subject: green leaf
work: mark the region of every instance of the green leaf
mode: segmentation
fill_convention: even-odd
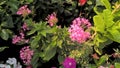
[[[28,3],[32,3],[34,1],[32,0],[27,0]]]
[[[57,44],[61,49],[62,47],[63,40],[59,40],[57,43]]]
[[[57,41],[52,41],[50,44],[50,46],[55,47],[57,43]]]
[[[103,42],[107,41],[107,38],[104,36],[100,34],[95,35],[98,37],[96,38],[99,43],[103,43]]]
[[[6,1],[2,1],[2,3],[0,0],[0,5],[2,5],[6,3]]]
[[[105,61],[108,60],[108,55],[104,55],[101,57],[100,58],[97,64],[99,66],[103,64],[104,64]]]
[[[41,36],[37,35],[39,36],[35,36],[31,41],[31,48],[34,48],[32,49],[37,48],[39,47],[39,43],[38,45],[40,38],[41,40]]]
[[[56,49],[58,48],[54,47],[48,47],[45,51],[45,55],[43,59],[44,60],[48,61],[53,57],[54,57],[56,53]]]
[[[104,32],[105,28],[104,20],[103,19],[101,15],[97,15],[93,17],[94,25],[96,29],[96,31]]]
[[[40,32],[41,34],[42,35],[45,37],[46,37],[46,32],[47,31],[43,30]]]
[[[100,44],[100,45],[104,47],[106,45],[108,45],[112,43],[113,41],[109,39],[108,40]]]
[[[120,63],[115,63],[115,68],[120,68]]]
[[[95,46],[94,49],[100,56],[102,53],[102,52],[99,48]]]
[[[103,20],[104,18],[106,28],[108,28],[112,26],[114,24],[112,12],[110,10],[106,9],[103,11]]]
[[[52,39],[52,41],[56,41],[58,38],[58,36],[53,36]]]
[[[5,29],[2,29],[1,33],[0,34],[1,38],[5,40],[8,40],[9,36],[9,35]]]
[[[115,41],[120,43],[120,31],[119,31],[116,29],[109,29],[108,31],[110,32],[111,36],[108,36],[109,38]]]
[[[12,17],[11,15],[8,15],[4,18],[6,18],[5,21],[2,22],[1,26],[4,27],[9,28],[13,28],[14,26],[13,22]]]
[[[89,5],[92,5],[93,4],[92,1],[87,1],[88,6]]]
[[[111,10],[111,5],[109,1],[110,0],[101,0],[101,1],[107,9]]]
[[[9,47],[0,47],[0,52],[1,52],[5,49]]]
[[[60,55],[58,55],[58,61],[60,64],[64,61],[64,57]]]
[[[35,30],[34,28],[30,30],[27,34],[27,35],[31,35],[35,33],[36,32],[36,28]]]
[[[14,15],[16,12],[17,12],[19,3],[17,0],[9,0],[11,1],[7,1],[7,5],[11,8],[10,9]]]
[[[32,58],[31,63],[33,67],[33,68],[37,68],[38,64],[39,66],[38,62],[39,58],[39,54],[35,53]]]
[[[100,0],[96,0],[96,6],[102,6],[103,5],[101,1]]]

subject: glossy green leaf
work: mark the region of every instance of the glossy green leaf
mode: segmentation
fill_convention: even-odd
[[[114,24],[112,12],[110,10],[106,9],[103,11],[103,17],[105,24],[106,28],[109,28]]]
[[[0,34],[1,38],[5,40],[8,40],[9,36],[8,32],[4,29],[3,28]]]
[[[94,25],[97,31],[104,32],[105,28],[105,26],[104,21],[102,17],[103,16],[97,15],[93,17]]]
[[[115,41],[120,43],[120,31],[119,31],[116,29],[112,29],[108,30],[112,36],[113,37],[109,36],[109,38]]]
[[[101,1],[104,5],[106,8],[111,10],[111,5],[109,1],[110,0],[101,0]]]
[[[53,57],[54,57],[56,53],[56,49],[58,48],[54,47],[50,47],[52,48],[49,47],[45,52],[45,56],[44,56],[43,60],[47,60],[48,61]]]

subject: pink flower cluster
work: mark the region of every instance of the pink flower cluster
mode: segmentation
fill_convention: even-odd
[[[25,16],[31,13],[31,9],[30,11],[27,7],[27,5],[23,5],[25,6],[20,7],[17,12],[18,16],[19,15]]]
[[[27,46],[23,47],[20,51],[20,58],[22,59],[23,63],[28,64],[26,65],[30,65],[33,54],[33,50],[31,50],[29,46]]]
[[[50,26],[51,26],[55,25],[58,21],[57,16],[56,18],[56,13],[54,11],[52,14],[47,16],[46,20],[47,20]]]
[[[20,33],[20,35],[17,35],[13,36],[12,43],[15,44],[22,42],[23,43],[28,43],[29,40],[24,38],[26,37],[25,36],[24,31],[29,30],[29,28],[28,28],[26,23],[24,23],[22,27],[22,29]]]
[[[86,40],[90,38],[90,32],[86,32],[85,30],[90,28],[91,26],[90,22],[87,20],[88,19],[77,17],[79,18],[77,18],[72,21],[72,25],[70,27],[68,31],[70,33],[70,37],[72,41],[75,41],[81,43],[85,42]]]
[[[76,60],[72,58],[68,57],[66,57],[63,63],[64,68],[76,68]]]

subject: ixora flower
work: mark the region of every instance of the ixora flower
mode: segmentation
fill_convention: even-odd
[[[65,59],[63,63],[64,68],[76,68],[76,60],[72,58],[68,57],[66,58]]]
[[[70,37],[72,41],[77,41],[75,42],[82,43],[86,41],[86,40],[90,38],[90,32],[87,32],[85,31],[91,27],[91,24],[90,23],[87,19],[78,17],[79,18],[77,18],[72,21],[72,25],[70,27],[68,31],[70,33]]]
[[[21,39],[21,37],[16,35],[14,37],[13,35],[12,43],[14,44],[18,43]]]
[[[30,29],[28,28],[26,23],[25,22],[21,28],[21,33],[20,31],[19,35],[14,35],[12,41],[13,44],[22,43],[28,43],[30,41],[27,39],[25,39],[25,35],[24,32]]]
[[[28,43],[30,41],[27,39],[25,39],[24,35],[25,36],[23,32],[20,32],[20,36],[17,35],[13,36],[12,42],[13,44],[22,43]]]
[[[23,31],[29,30],[29,29],[26,23],[24,23],[22,27]]]
[[[48,22],[50,26],[51,26],[55,25],[58,21],[57,16],[56,18],[56,13],[54,11],[52,14],[48,15],[46,19]]]
[[[25,65],[30,65],[33,54],[33,50],[31,50],[29,46],[27,46],[23,47],[20,51],[20,58],[22,59],[23,63],[27,64]]]
[[[88,0],[79,0],[80,5],[83,6],[87,1]]]
[[[31,9],[30,11],[27,7],[27,5],[23,5],[25,6],[20,7],[17,12],[18,15],[22,15],[24,17],[29,14],[31,13]]]

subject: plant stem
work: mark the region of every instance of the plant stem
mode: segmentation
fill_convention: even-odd
[[[116,6],[116,7],[112,12],[112,14],[116,12],[118,8],[119,9],[120,8],[120,4]]]

